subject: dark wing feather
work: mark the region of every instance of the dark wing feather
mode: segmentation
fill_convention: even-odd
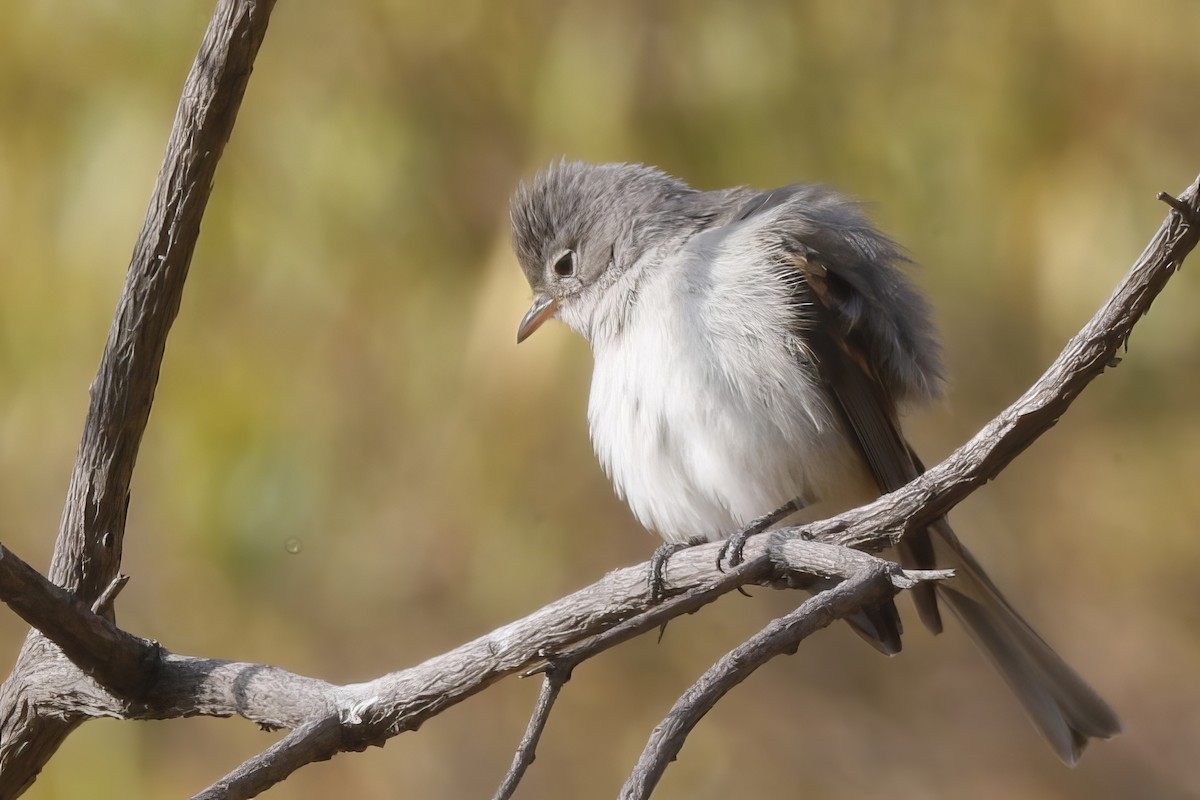
[[[845,425],[852,434],[882,494],[901,488],[924,470],[900,432],[894,401],[888,388],[884,385],[859,342],[860,333],[838,316],[837,309],[846,305],[853,290],[845,285],[823,264],[808,257],[797,257],[793,262],[803,275],[809,296],[806,306],[813,319],[807,324],[806,335],[824,384],[829,390]],[[901,561],[910,568],[933,569],[936,565],[933,544],[926,529],[907,534],[898,547]],[[920,618],[932,632],[941,633],[942,625],[933,583],[921,583],[911,591]]]

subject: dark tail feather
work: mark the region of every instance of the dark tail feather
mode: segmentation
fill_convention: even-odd
[[[902,648],[902,634],[903,630],[899,612],[893,600],[889,600],[877,605],[864,608],[845,618],[845,622],[865,641],[884,655],[891,656],[900,652]],[[802,588],[814,595],[839,584],[840,579],[810,577],[790,583],[793,588]]]
[[[971,555],[958,541],[946,522],[940,521],[932,529],[949,547],[938,547],[938,566],[956,569],[956,578],[937,585],[937,594],[960,620],[978,646],[1016,694],[1030,718],[1064,763],[1074,766],[1090,738],[1108,739],[1120,732],[1121,723],[1112,709],[1029,625],[1002,596]]]

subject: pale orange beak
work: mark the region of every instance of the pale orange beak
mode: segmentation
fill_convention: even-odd
[[[533,303],[519,324],[517,335],[517,344],[521,343],[540,327],[546,320],[553,316],[558,307],[558,300],[548,296],[535,296]]]

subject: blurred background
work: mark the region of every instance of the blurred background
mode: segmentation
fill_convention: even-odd
[[[655,544],[612,494],[590,451],[584,415],[591,362],[585,343],[555,323],[518,349],[513,334],[530,296],[508,247],[507,198],[517,182],[554,156],[654,163],[702,188],[823,180],[869,201],[877,222],[910,250],[943,332],[952,382],[946,403],[910,416],[907,429],[926,461],[936,462],[1026,389],[1109,293],[1165,216],[1156,190],[1182,191],[1200,168],[1200,6],[1192,0],[930,3],[553,2],[546,0],[328,3],[280,2],[219,173],[134,479],[119,623],[178,652],[270,663],[337,682],[357,681],[423,661],[650,554]],[[786,797],[1003,798],[1200,798],[1200,491],[1200,431],[1195,398],[1200,389],[1200,254],[1195,254],[1134,334],[1127,358],[1085,392],[1055,429],[954,513],[955,525],[1034,624],[1120,710],[1128,731],[1065,770],[957,627],[935,640],[910,615],[905,653],[885,660],[838,625],[741,684],[695,731],[655,796],[666,798]],[[5,3],[0,23],[0,541],[45,570],[98,359],[187,70],[214,4],[209,0],[94,2]],[[612,798],[656,722],[711,661],[799,599],[761,589],[718,605],[582,665],[564,694],[519,797]],[[269,797],[487,798],[507,768],[539,687],[512,678],[380,749],[304,768]],[[91,722],[72,735],[28,796],[34,798],[180,797],[196,792],[274,739],[243,720],[195,719],[156,723]],[[14,614],[0,608],[0,660],[8,672],[26,629]]]

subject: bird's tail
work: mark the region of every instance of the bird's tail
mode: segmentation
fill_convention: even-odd
[[[933,524],[929,532],[936,567],[955,569],[955,578],[932,585],[936,594],[962,623],[980,649],[1016,694],[1027,714],[1064,763],[1074,766],[1090,738],[1108,739],[1120,732],[1121,723],[1112,709],[1033,629],[1006,600],[967,549],[960,543],[947,522],[943,519]],[[940,620],[932,596],[916,597],[921,617],[936,634],[940,629]]]

